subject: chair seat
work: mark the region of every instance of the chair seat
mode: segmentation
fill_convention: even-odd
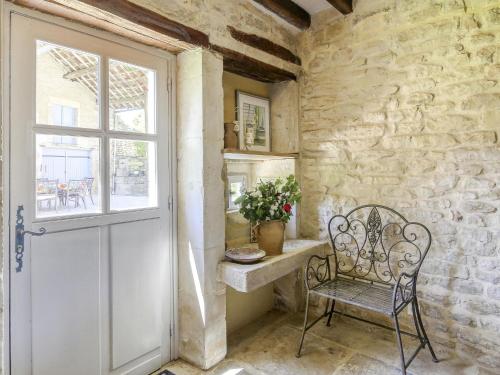
[[[390,285],[387,286],[353,279],[339,278],[335,279],[319,285],[311,290],[311,293],[316,294],[348,304],[360,307],[387,315],[393,315],[393,293],[394,287]],[[402,305],[399,293],[397,294],[396,308]]]

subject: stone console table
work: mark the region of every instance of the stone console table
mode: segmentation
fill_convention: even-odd
[[[231,287],[240,292],[250,292],[272,282],[285,278],[291,274],[294,280],[285,281],[279,289],[285,294],[302,294],[297,288],[302,288],[297,281],[297,270],[302,270],[309,256],[314,255],[319,255],[323,256],[330,251],[328,241],[323,241],[299,239],[285,241],[282,255],[265,257],[261,262],[247,265],[233,263],[228,261],[224,261],[219,264],[219,280]],[[246,245],[256,247],[256,244]],[[277,288],[275,284],[275,293]]]

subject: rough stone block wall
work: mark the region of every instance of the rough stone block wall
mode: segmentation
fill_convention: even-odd
[[[228,25],[236,28],[247,33],[256,34],[296,52],[296,35],[300,31],[284,22],[280,22],[268,12],[264,12],[262,7],[256,6],[256,2],[245,0],[170,0],[166,1],[150,0],[131,0],[135,3],[150,9],[169,18],[208,34],[211,43],[237,51],[262,61],[295,73],[299,72],[299,66],[280,59],[263,51],[239,42],[232,38],[227,28]]]
[[[352,14],[342,18],[329,11],[318,14],[313,21],[313,27],[301,36],[300,54],[304,63],[304,73],[300,80],[300,98],[301,176],[303,192],[301,231],[304,236],[325,238],[327,220],[334,213],[345,213],[355,206],[368,203],[385,204],[400,211],[411,220],[422,222],[430,228],[434,242],[422,271],[419,283],[424,318],[433,339],[449,346],[487,368],[500,368],[500,198],[500,148],[498,142],[500,121],[500,0],[358,0]]]

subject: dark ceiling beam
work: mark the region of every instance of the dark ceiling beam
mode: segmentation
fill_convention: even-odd
[[[194,45],[203,46],[219,53],[223,56],[224,70],[264,82],[273,83],[292,80],[296,80],[296,75],[290,72],[247,56],[241,53],[227,48],[211,45],[206,34],[195,30],[148,10],[141,14],[130,13],[131,9],[138,12],[144,12],[138,7],[126,0],[121,1],[113,0],[100,1],[96,0],[82,0],[78,1],[66,0],[8,0],[15,4],[56,16],[87,26],[121,35],[135,41],[148,45],[168,50],[177,53],[190,48]],[[72,77],[68,74],[68,78],[75,78],[84,72],[78,72]],[[80,7],[86,7],[85,11]],[[113,3],[116,7],[111,6]]]
[[[209,46],[209,39],[208,35],[204,33],[174,21],[151,10],[140,6],[127,0],[80,0],[80,2],[90,5],[101,10],[123,18],[134,23],[154,31],[185,42],[193,45],[207,47]]]
[[[253,79],[263,82],[272,83],[276,83],[285,81],[296,80],[296,75],[288,71],[278,68],[274,66],[255,59],[243,54],[227,48],[215,45],[211,45],[211,49],[216,52],[220,53],[223,57],[223,64],[224,70]]]
[[[330,4],[343,14],[345,15],[353,12],[352,0],[327,0]]]
[[[94,29],[112,33],[140,43],[146,45],[176,53],[193,47],[191,44],[179,40],[166,35],[146,28],[109,13],[75,0],[8,0],[14,4],[68,20]]]
[[[311,18],[308,12],[292,1],[290,0],[255,0],[253,1],[261,5],[277,15],[289,23],[303,30],[308,29],[311,23]]]
[[[227,26],[227,28],[234,39],[238,41],[260,50],[277,57],[283,60],[293,63],[297,65],[301,65],[301,59],[292,52],[286,48],[275,43],[267,39],[254,34],[249,34],[241,31],[231,26]]]

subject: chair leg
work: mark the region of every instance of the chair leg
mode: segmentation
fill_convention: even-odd
[[[424,339],[426,344],[428,347],[432,357],[433,362],[439,362],[438,358],[437,358],[429,340],[424,327],[423,324],[420,313],[419,308],[417,297],[415,297],[414,301],[415,305],[414,309],[416,313],[418,322]]]
[[[412,306],[412,313],[415,327],[417,334],[418,337],[421,343],[421,344],[425,346],[425,339],[422,334],[421,331],[417,316],[415,300],[413,300],[411,304]]]
[[[303,326],[303,330],[299,344],[298,351],[296,355],[297,358],[299,358],[301,354],[301,350],[302,348],[305,335],[308,321],[309,300],[310,298],[310,296],[308,292],[307,294],[306,303],[304,321]]]
[[[399,347],[401,366],[401,371],[402,375],[406,375],[406,365],[404,355],[404,351],[402,343],[401,334],[397,314],[394,314],[394,322],[397,339],[398,347]]]
[[[332,300],[332,304],[330,310],[328,318],[326,325],[327,326],[329,327],[331,325],[331,321],[334,311],[335,304],[336,300]]]

